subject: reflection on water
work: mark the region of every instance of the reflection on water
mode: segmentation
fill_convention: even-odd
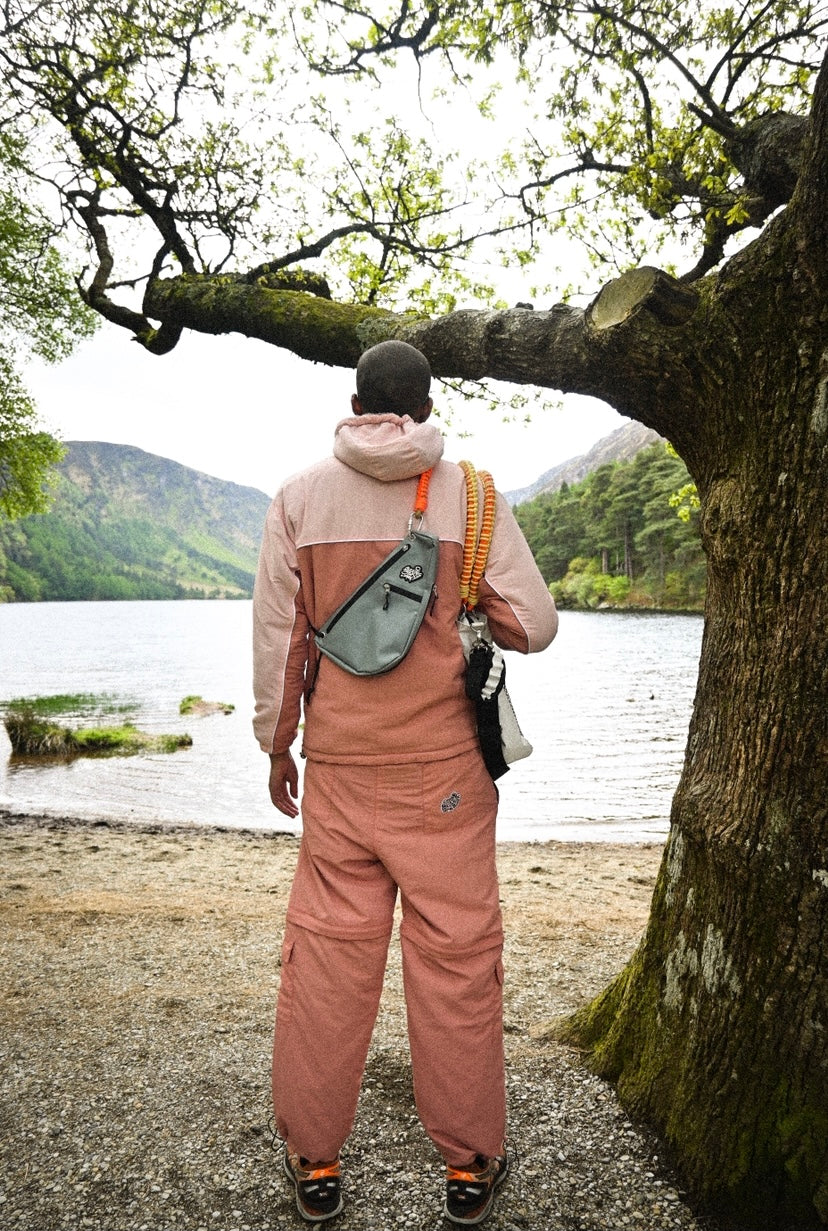
[[[136,725],[151,732],[188,732],[194,746],[172,754],[76,759],[58,764],[12,759],[5,731],[0,728],[0,805],[19,811],[41,811],[54,815],[212,823],[234,827],[292,828],[270,805],[266,789],[268,761],[256,746],[251,730],[250,645],[251,604],[247,602],[0,604],[0,699],[63,693],[106,693],[135,704]],[[536,750],[500,780],[499,839],[660,840],[666,835],[671,797],[679,777],[695,683],[702,628],[702,617],[563,612],[557,641],[540,657],[507,656],[509,690],[522,727]],[[233,714],[180,718],[178,704],[188,693],[236,705]]]

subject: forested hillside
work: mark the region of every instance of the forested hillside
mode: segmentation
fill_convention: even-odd
[[[214,478],[133,447],[94,442],[70,442],[60,468],[55,500],[49,512],[10,523],[0,521],[0,601],[152,599],[250,597],[261,534],[269,499],[264,493]]]
[[[705,564],[700,542],[695,511],[685,506],[681,518],[669,500],[690,481],[684,464],[661,441],[644,449],[629,461],[617,461],[600,466],[581,481],[516,507],[516,517],[560,607],[597,607],[602,605],[673,609],[700,609],[704,602]]]
[[[149,599],[249,597],[252,591],[259,541],[269,498],[263,493],[223,481],[129,446],[73,441],[60,467],[56,498],[49,513],[0,524],[0,601]],[[685,466],[659,442],[639,451],[632,459],[601,464],[581,481],[516,506],[517,518],[558,603],[563,607],[623,606],[694,609],[703,603],[705,570],[694,514],[682,521],[669,499],[689,481]]]

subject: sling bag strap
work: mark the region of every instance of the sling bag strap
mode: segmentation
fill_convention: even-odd
[[[416,517],[418,520],[418,529],[421,525],[427,508],[429,486],[434,468],[430,468],[419,476],[412,515],[409,521],[409,532],[413,527],[413,522]]]

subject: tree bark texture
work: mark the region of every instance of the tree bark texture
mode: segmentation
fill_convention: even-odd
[[[709,584],[700,673],[683,774],[673,803],[671,830],[646,936],[632,962],[607,991],[565,1027],[562,1035],[590,1049],[597,1068],[616,1082],[624,1103],[660,1128],[697,1198],[749,1227],[818,1227],[828,1225],[828,659],[828,282],[826,278],[824,73],[815,111],[810,173],[790,207],[749,251],[732,260],[708,291],[711,361],[697,439],[685,452],[699,485]]]
[[[693,452],[702,505],[702,529],[709,562],[707,607],[699,679],[683,774],[673,803],[671,832],[644,941],[630,965],[600,999],[577,1015],[564,1034],[592,1050],[597,1067],[616,1082],[625,1105],[659,1126],[697,1197],[753,1227],[828,1226],[828,657],[828,435],[825,296],[795,266],[796,229],[790,216],[716,287],[721,333],[735,363]]]
[[[589,1049],[597,1067],[615,1081],[625,1105],[660,1129],[688,1184],[701,1202],[749,1227],[810,1228],[828,1224],[828,612],[828,83],[822,67],[802,170],[792,202],[748,248],[692,288],[678,285],[657,270],[638,270],[610,284],[585,312],[558,304],[547,310],[459,311],[435,320],[343,305],[238,279],[177,278],[150,284],[144,310],[165,325],[218,333],[236,329],[318,361],[352,367],[365,347],[390,336],[406,339],[426,352],[437,375],[529,383],[597,396],[672,440],[698,484],[709,581],[699,679],[682,778],[673,803],[670,833],[646,935],[635,957],[611,987],[568,1025],[568,1038]]]

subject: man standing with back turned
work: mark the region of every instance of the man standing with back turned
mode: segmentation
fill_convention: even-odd
[[[502,928],[495,860],[496,790],[481,757],[473,704],[464,695],[465,663],[457,631],[466,511],[464,476],[460,467],[441,460],[444,440],[431,423],[430,368],[422,353],[403,342],[387,341],[365,351],[358,364],[352,417],[337,424],[333,456],[288,479],[277,493],[266,520],[254,597],[255,733],[271,760],[269,790],[275,808],[296,818],[297,768],[290,752],[304,704],[302,840],[287,913],[273,1055],[273,1094],[277,1131],[285,1143],[284,1163],[303,1219],[322,1222],[342,1210],[339,1153],[352,1128],[363,1070],[379,1003],[397,893],[402,901],[401,949],[415,1099],[422,1124],[447,1165],[445,1215],[454,1223],[475,1225],[484,1219],[507,1172],[502,1014]],[[312,634],[406,534],[420,474],[433,467],[423,530],[440,538],[436,592],[407,657],[387,674],[356,677],[317,653]],[[545,649],[557,632],[556,608],[508,506],[498,495],[493,537],[478,602],[499,645],[526,653]]]

